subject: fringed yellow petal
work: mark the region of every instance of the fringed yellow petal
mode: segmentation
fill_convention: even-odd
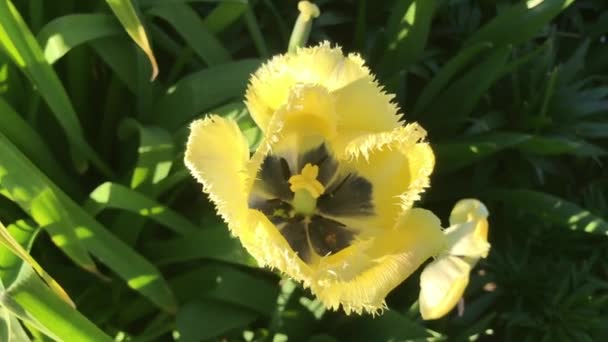
[[[351,140],[364,135],[389,131],[400,126],[397,106],[392,102],[393,96],[385,93],[372,76],[367,76],[350,83],[339,89],[332,92],[336,102],[336,108],[338,119],[338,135],[335,143],[336,149],[341,149],[347,145]]]
[[[429,186],[429,178],[434,166],[434,153],[427,143],[422,142],[426,133],[420,126],[414,123],[388,132],[363,136],[350,142],[346,148],[343,158],[348,161],[344,163],[350,166],[359,174],[371,182],[373,187],[373,202],[379,221],[374,224],[381,227],[392,227],[399,213],[411,208],[413,203],[420,198],[420,194]]]
[[[240,223],[246,218],[247,206],[247,192],[246,188],[247,172],[247,164],[249,160],[249,151],[248,144],[235,121],[213,115],[201,120],[194,121],[190,127],[190,134],[187,144],[185,155],[185,163],[192,174],[203,186],[203,191],[207,193],[216,206],[218,212],[227,223],[234,234],[239,236]]]
[[[249,210],[248,229],[240,238],[241,242],[247,251],[258,261],[259,265],[271,268],[277,270],[302,283],[305,288],[309,288],[314,280],[313,272],[310,267],[300,259],[290,246],[274,224],[272,224],[264,214],[256,210]]]
[[[314,269],[314,280],[310,281],[312,292],[329,308],[336,310],[342,305],[344,311],[348,314],[352,312],[360,313],[365,312],[377,313],[385,308],[384,300],[387,294],[408,277],[427,259],[440,253],[446,247],[446,242],[441,230],[440,223],[437,217],[429,211],[421,209],[412,209],[404,214],[392,229],[387,230],[377,237],[353,246],[336,255],[320,262]]]
[[[336,134],[336,122],[335,105],[333,100],[327,90],[321,86],[311,85],[300,85],[292,89],[285,105],[278,109],[277,112],[284,111],[283,117],[285,122],[285,132],[304,137],[313,135],[319,135],[328,140],[333,139]]]
[[[259,68],[251,78],[246,94],[246,102],[250,113],[258,126],[265,132],[271,118],[278,109],[286,103],[291,89],[298,84],[316,85],[326,88],[329,92],[342,87],[362,77],[369,77],[370,72],[363,64],[363,60],[356,55],[344,56],[339,47],[331,47],[327,41],[315,47],[298,49],[295,53],[276,56]]]
[[[419,305],[422,318],[428,320],[441,318],[455,307],[467,287],[469,280],[469,274],[471,267],[468,263],[457,257],[447,255],[437,259],[425,267],[420,278],[420,286]]]

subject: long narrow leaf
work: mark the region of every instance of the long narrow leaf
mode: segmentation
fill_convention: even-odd
[[[31,269],[26,268],[21,273],[19,279],[11,286],[4,291],[0,297],[0,302],[11,311],[21,317],[24,311],[30,317],[34,319],[42,326],[54,335],[58,339],[66,341],[113,341],[110,337],[105,334],[96,326],[85,317],[54,294],[35,274]]]
[[[159,99],[154,107],[153,120],[160,126],[172,131],[178,128],[183,124],[190,121],[198,115],[233,98],[242,96],[250,75],[259,65],[260,60],[243,60],[236,62],[228,63],[206,69],[186,76],[171,87],[169,92]]]
[[[20,243],[13,238],[6,227],[0,221],[0,243],[25,262],[36,271],[36,272],[45,282],[55,294],[71,306],[75,308],[75,306],[68,294],[64,290],[40,265],[36,260],[32,258],[26,250],[22,247]]]
[[[144,52],[148,58],[152,68],[152,73],[151,80],[154,80],[158,74],[158,65],[155,57],[147,37],[145,30],[138,17],[134,7],[130,0],[105,0],[108,4],[129,35],[133,40]]]
[[[78,152],[77,157],[90,160],[103,172],[107,175],[113,174],[109,168],[86,141],[77,116],[64,88],[57,75],[47,62],[40,47],[31,32],[14,6],[9,0],[0,0],[0,43],[16,65],[28,75],[48,105],[63,129],[70,142],[70,146]]]
[[[86,206],[89,212],[94,215],[106,208],[120,209],[132,212],[151,219],[160,223],[180,234],[194,234],[201,230],[182,216],[169,208],[151,199],[146,196],[119,184],[107,182],[101,185],[94,190],[90,196],[90,200]]]
[[[185,4],[174,4],[176,3],[154,7],[147,13],[162,18],[171,24],[180,34],[197,55],[209,65],[214,65],[224,63],[230,60],[230,54],[204,24],[200,17],[192,8]]]
[[[487,195],[494,199],[504,202],[515,208],[528,212],[541,218],[568,228],[573,230],[608,236],[608,222],[604,219],[592,213],[565,199],[545,193],[526,189],[494,189],[487,192]]]
[[[114,18],[108,15],[100,14],[75,14],[60,17],[46,24],[37,35],[38,41],[43,48],[45,58],[49,64],[53,64],[73,48],[86,42],[101,38],[120,34],[122,30]]]
[[[47,230],[52,231],[59,229],[67,230],[64,234],[76,234],[78,239],[68,244],[62,245],[64,249],[70,247],[84,245],[86,249],[126,280],[128,285],[138,291],[165,310],[173,312],[176,306],[172,293],[157,268],[151,264],[123,242],[107,231],[105,227],[94,219],[59,189],[38,170],[25,159],[4,137],[0,135],[0,157],[3,162],[9,157],[11,158],[0,172],[1,183],[9,174],[14,182],[12,183],[14,189],[20,189],[13,194],[21,196],[26,189],[25,194],[31,194],[25,199],[15,196],[23,210],[33,215],[32,207],[27,200],[32,198],[36,191],[44,190],[50,194],[40,203],[45,204],[51,199],[57,198],[58,202],[50,202],[57,205],[58,213],[67,213],[69,217],[69,222],[60,221],[48,222]],[[47,219],[44,215],[42,210],[41,217]],[[126,264],[125,260],[130,260]]]
[[[41,175],[37,169],[0,133],[0,183],[10,198],[26,211],[41,227],[56,222],[61,224],[47,229],[54,243],[65,253],[80,266],[87,270],[95,272],[96,268],[85,247],[77,237],[73,229],[75,225],[69,214],[61,205],[56,193],[50,186],[51,182]]]

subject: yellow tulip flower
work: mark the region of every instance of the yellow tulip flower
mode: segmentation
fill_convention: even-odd
[[[403,124],[391,96],[384,92],[356,53],[345,56],[339,48],[324,43],[313,48],[299,48],[293,53],[277,56],[265,64],[252,76],[246,95],[246,103],[251,115],[265,136],[252,156],[245,138],[234,121],[214,115],[192,123],[185,158],[186,165],[200,182],[231,231],[254,258],[262,265],[280,270],[311,290],[328,308],[337,309],[341,306],[346,313],[378,312],[385,308],[385,296],[411,274],[426,260],[443,252],[448,247],[448,237],[442,231],[439,219],[429,211],[412,206],[429,183],[429,178],[434,166],[434,153],[425,140],[426,131],[416,123]]]

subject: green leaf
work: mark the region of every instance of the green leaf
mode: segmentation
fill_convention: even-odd
[[[463,48],[456,56],[451,59],[441,68],[424,89],[418,98],[413,110],[415,116],[420,115],[434,99],[436,99],[440,91],[451,81],[453,77],[475,58],[481,52],[490,48],[492,45],[484,42],[476,44]]]
[[[176,327],[180,334],[180,341],[191,342],[211,339],[220,335],[230,330],[246,326],[255,320],[257,316],[255,313],[224,303],[209,299],[198,299],[184,304],[180,309],[176,317]]]
[[[243,60],[216,66],[188,75],[169,88],[168,92],[160,98],[154,108],[154,112],[152,118],[157,125],[173,131],[204,112],[229,100],[236,97],[241,98],[248,82],[250,75],[260,64],[260,60]]]
[[[209,30],[205,25],[199,15],[190,7],[184,4],[171,4],[169,5],[163,5],[155,7],[149,10],[148,14],[159,17],[169,22],[201,59],[205,61],[208,65],[215,65],[225,63],[231,59],[230,54],[222,45],[219,41]]]
[[[18,280],[11,286],[4,291],[0,297],[0,303],[21,318],[34,320],[50,332],[55,339],[67,341],[113,341],[110,337],[105,334],[96,326],[85,317],[54,294],[30,268],[26,267],[21,273]]]
[[[51,178],[56,181],[59,185],[69,193],[77,193],[74,182],[67,177],[66,173],[59,165],[48,147],[48,144],[44,142],[38,133],[17,113],[13,109],[3,98],[0,98],[0,133],[3,134],[33,162],[47,174]]]
[[[92,42],[92,46],[96,52],[107,65],[113,70],[115,75],[122,81],[133,94],[136,94],[138,89],[137,80],[136,56],[131,42],[125,39],[115,38],[102,38]]]
[[[211,259],[249,266],[257,266],[255,262],[241,246],[239,241],[235,238],[231,236],[224,224],[217,224],[216,226],[205,228],[196,233],[186,235],[171,240],[153,241],[145,245],[145,249],[154,263],[161,264],[178,263],[192,260],[205,259]]]
[[[246,12],[249,7],[246,3],[223,1],[218,4],[204,19],[204,25],[210,33],[217,34],[225,30],[229,26],[235,22]]]
[[[509,147],[515,146],[531,138],[529,135],[516,133],[500,132],[494,132],[469,138],[463,141],[450,142],[433,144],[433,148],[437,156],[437,164],[436,169],[438,173],[448,173],[469,165]]]
[[[40,266],[36,260],[32,258],[26,249],[16,240],[12,236],[4,225],[0,221],[0,243],[29,266],[36,271],[36,272],[45,282],[53,292],[70,306],[75,307],[75,305],[62,287]]]
[[[10,286],[17,277],[23,263],[22,259],[20,258],[4,246],[0,246],[0,278],[3,284]],[[19,220],[6,227],[9,233],[17,243],[19,243],[25,250],[30,251],[31,248],[40,230],[39,228],[34,226],[32,221],[31,223],[25,220]]]
[[[491,198],[504,202],[510,206],[537,216],[543,220],[550,221],[576,231],[582,231],[602,235],[608,235],[608,223],[603,218],[599,217],[571,202],[559,197],[545,193],[526,189],[518,189],[514,190],[506,189],[492,189],[486,194]]]
[[[144,193],[150,193],[152,187],[162,181],[169,175],[175,156],[175,145],[171,136],[167,131],[161,128],[150,126],[143,126],[136,121],[131,119],[126,119],[121,125],[119,129],[119,134],[123,140],[131,133],[138,133],[139,137],[138,157],[131,179],[130,187]]]
[[[2,163],[0,171],[0,184],[5,187],[5,179],[12,180],[11,187],[14,191],[11,196],[26,212],[44,222],[47,230],[51,233],[63,230],[63,242],[60,247],[64,250],[83,245],[92,254],[127,281],[128,285],[150,299],[154,303],[168,311],[174,312],[176,305],[172,293],[156,267],[151,264],[123,242],[108,232],[106,228],[94,219],[50,181],[10,144],[4,137],[0,134],[0,159]],[[38,193],[44,191],[43,198],[34,206],[30,203]],[[73,233],[77,236],[77,240],[70,240]],[[49,222],[58,217],[60,221]],[[44,209],[51,206],[48,211]]]
[[[395,311],[390,310],[385,312],[381,315],[373,318],[370,316],[357,317],[351,320],[341,328],[344,337],[349,341],[397,341],[415,339],[424,339],[430,336],[424,327],[412,321],[403,315]]]
[[[564,9],[574,2],[574,0],[527,0],[529,1],[519,3],[503,11],[488,23],[478,30],[470,37],[465,41],[464,46],[468,46],[482,42],[490,42],[497,46],[502,46],[510,44],[518,44],[527,41],[537,35],[539,31]]]
[[[43,48],[45,58],[49,64],[53,64],[72,49],[84,43],[105,37],[121,34],[122,32],[121,28],[113,17],[105,14],[74,14],[60,17],[53,20],[46,24],[37,35],[38,41]]]
[[[134,7],[130,0],[106,0],[106,1],[126,31],[133,40],[145,53],[152,67],[152,71],[151,80],[154,80],[158,74],[158,66],[153,52],[150,46],[145,30],[138,17]]]
[[[201,230],[175,211],[159,203],[136,191],[116,183],[106,182],[96,188],[90,195],[90,200],[84,205],[89,213],[94,216],[104,209],[111,208],[125,210],[153,220],[171,229],[177,233],[186,235],[198,233]]]
[[[437,4],[437,0],[401,0],[393,9],[387,34],[388,46],[381,64],[382,74],[390,74],[402,69],[406,69],[410,64],[420,59],[425,48],[432,20]]]
[[[426,115],[426,119],[436,131],[452,131],[457,129],[458,125],[467,119],[481,98],[500,75],[499,71],[504,67],[510,52],[510,47],[496,48],[492,53],[465,74],[459,79],[453,82],[435,101]]]
[[[112,175],[111,171],[87,142],[84,137],[82,129],[77,116],[64,88],[57,75],[45,59],[41,49],[34,37],[13,4],[8,0],[1,0],[0,5],[0,44],[18,67],[28,75],[40,94],[44,99],[60,124],[70,142],[70,146],[76,154],[77,159],[89,159],[103,172],[107,175]]]
[[[70,215],[61,204],[55,191],[49,186],[50,181],[40,174],[38,170],[4,136],[0,134],[0,183],[6,194],[34,219],[41,226],[46,226],[52,223],[59,223],[55,226],[46,227],[53,241],[61,250],[81,267],[92,272],[96,272],[96,266],[84,246],[78,238],[74,230],[75,225]]]
[[[277,284],[227,265],[215,263],[208,263],[192,271],[180,275],[170,280],[171,284],[181,301],[188,301],[196,298],[203,299],[213,299],[240,307],[243,307],[263,315],[270,317],[275,309],[278,293]],[[245,287],[248,291],[242,291]]]
[[[531,136],[530,138],[522,142],[519,146],[520,149],[526,152],[539,155],[553,155],[570,154],[585,157],[602,156],[608,153],[605,149],[586,142],[581,140],[560,136]]]

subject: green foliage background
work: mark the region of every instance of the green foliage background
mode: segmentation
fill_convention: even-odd
[[[0,219],[11,234],[73,298],[78,312],[60,299],[10,249],[0,246],[0,341],[57,340],[74,341],[198,341],[202,340],[311,341],[493,340],[608,341],[608,169],[608,4],[601,0],[512,1],[502,0],[369,0],[317,1],[322,14],[315,22],[309,43],[327,40],[362,54],[387,90],[394,93],[407,121],[419,121],[427,130],[438,159],[432,185],[420,204],[446,220],[450,209],[459,198],[479,197],[490,208],[491,255],[477,266],[464,297],[464,306],[439,321],[423,322],[417,312],[417,273],[392,292],[387,300],[391,310],[377,318],[325,311],[309,292],[267,270],[258,269],[227,230],[182,164],[188,122],[211,112],[237,119],[252,144],[260,137],[242,102],[249,74],[271,55],[284,52],[297,14],[296,1],[248,0],[215,1],[139,0],[78,1],[0,0]],[[146,48],[137,30],[143,23],[161,73],[153,83],[151,63],[133,39]]]

